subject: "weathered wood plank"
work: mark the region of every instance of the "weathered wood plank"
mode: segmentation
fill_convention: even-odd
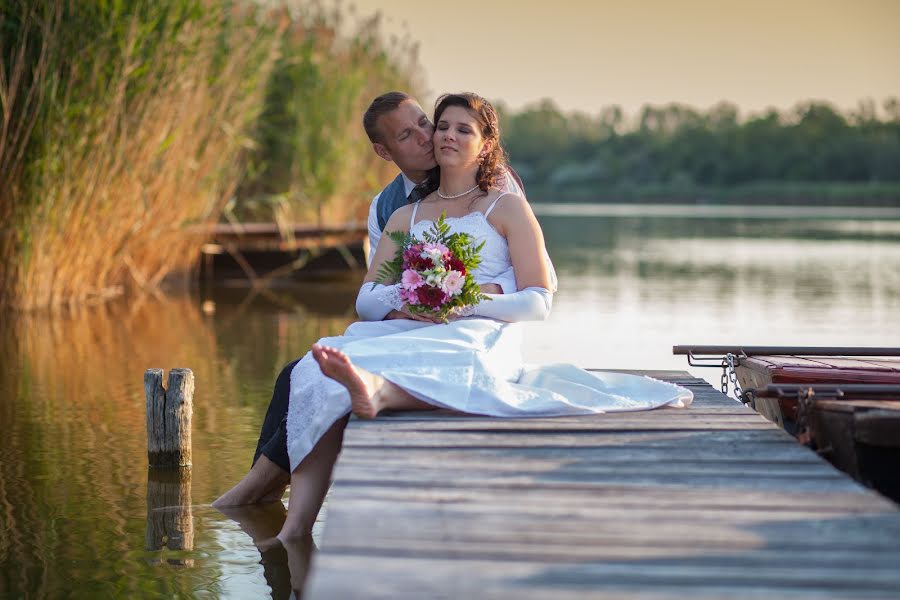
[[[732,544],[722,540],[701,539],[693,544],[668,540],[642,540],[639,544],[628,538],[610,536],[602,539],[587,539],[564,535],[559,537],[504,539],[464,539],[457,537],[442,539],[424,537],[378,538],[371,539],[369,545],[348,543],[346,537],[336,541],[327,541],[326,553],[339,555],[346,554],[381,556],[415,556],[423,558],[454,560],[515,561],[541,561],[561,563],[628,560],[685,562],[701,555],[703,564],[709,566],[742,566],[747,569],[781,564],[790,565],[794,568],[823,567],[840,570],[849,563],[856,564],[861,554],[869,556],[861,566],[872,570],[895,569],[900,559],[900,553],[883,545],[853,545],[837,550],[824,549],[812,551],[802,545],[766,547]]]
[[[315,570],[306,597],[315,598],[373,599],[388,598],[520,598],[524,599],[643,598],[848,598],[895,598],[897,587],[896,575],[882,569],[874,577],[870,570],[849,565],[837,572],[832,569],[797,570],[788,565],[761,573],[759,569],[687,568],[683,565],[649,564],[644,561],[596,562],[568,565],[535,561],[498,561],[430,559],[411,556],[378,557],[324,553],[315,559]],[[346,574],[360,572],[377,574],[362,581]]]
[[[358,466],[341,460],[335,471],[335,479],[355,483],[413,485],[417,482],[422,485],[451,483],[458,486],[477,484],[502,486],[527,484],[539,487],[600,487],[612,484],[717,487],[737,490],[752,489],[783,489],[787,487],[797,490],[816,491],[836,491],[853,489],[859,485],[830,467],[828,471],[807,472],[803,471],[775,471],[748,476],[740,468],[676,469],[663,468],[638,470],[617,468],[589,470],[571,467],[541,468],[536,466],[505,470],[499,467],[476,469],[409,465],[400,470],[388,465]]]
[[[685,518],[694,518],[689,513],[729,514],[737,510],[771,513],[781,511],[801,511],[812,519],[831,515],[876,514],[895,512],[897,506],[889,500],[857,486],[841,493],[832,493],[824,500],[788,487],[783,490],[757,492],[749,490],[736,497],[733,490],[701,488],[648,488],[644,486],[608,486],[600,489],[566,488],[562,494],[559,490],[523,486],[504,488],[474,485],[461,487],[450,484],[444,485],[409,487],[386,485],[357,485],[345,483],[332,496],[344,501],[367,500],[384,501],[398,506],[405,503],[424,504],[475,504],[489,510],[508,510],[512,507],[536,506],[543,510],[561,510],[570,511],[628,508],[633,510],[656,509],[685,514]]]
[[[328,518],[337,519],[337,524],[326,527],[325,546],[329,548],[379,548],[400,551],[411,545],[425,547],[434,555],[458,556],[453,547],[457,541],[498,557],[507,556],[510,545],[532,544],[543,551],[574,545],[613,551],[623,546],[645,546],[651,556],[657,547],[754,549],[759,548],[791,548],[800,551],[807,547],[807,537],[814,535],[820,545],[838,546],[847,549],[885,551],[899,556],[900,520],[886,515],[835,515],[810,519],[795,512],[777,512],[771,515],[758,511],[736,511],[729,516],[695,512],[682,513],[657,509],[631,510],[626,508],[573,512],[531,510],[487,511],[478,506],[462,505],[389,505],[383,502],[359,501],[333,506]],[[467,527],[447,528],[446,523],[465,523]],[[354,535],[353,531],[365,531],[364,539]],[[808,548],[808,553],[815,556],[817,548]]]
[[[753,458],[761,455],[756,450],[765,449],[764,457],[777,449],[798,456],[811,454],[810,450],[798,445],[794,439],[784,432],[773,428],[747,431],[642,431],[620,432],[616,431],[600,432],[595,431],[557,432],[552,430],[521,432],[513,431],[496,432],[472,431],[405,431],[401,434],[393,432],[388,428],[361,428],[354,428],[352,434],[345,437],[344,448],[363,447],[396,448],[415,446],[420,447],[501,448],[510,447],[555,448],[599,447],[608,448],[659,448],[709,450],[708,454],[725,453]]]
[[[381,447],[378,453],[370,453],[357,446],[349,448],[342,457],[343,464],[388,464],[400,468],[407,464],[475,466],[482,463],[487,466],[506,467],[522,464],[546,464],[553,463],[594,465],[604,469],[610,464],[622,469],[625,462],[634,469],[663,467],[668,469],[706,467],[710,465],[735,466],[746,469],[747,474],[762,469],[789,469],[795,474],[799,465],[802,469],[833,472],[834,468],[824,462],[812,451],[797,451],[796,445],[777,447],[767,455],[769,459],[758,455],[747,457],[726,453],[714,453],[707,447],[687,447],[673,453],[674,445],[659,447],[630,446],[626,447],[608,446],[585,446],[575,447],[541,446],[484,447],[475,445],[470,446],[436,447],[422,443],[412,451],[407,447]]]

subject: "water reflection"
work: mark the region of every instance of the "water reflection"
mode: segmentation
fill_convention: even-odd
[[[194,528],[192,512],[191,478],[192,472],[190,467],[164,469],[154,468],[148,469],[147,491],[147,523],[144,548],[148,551],[155,552],[165,549],[175,551],[191,551],[194,547]],[[166,559],[169,564],[183,566],[193,566],[193,559],[170,557]]]
[[[0,447],[0,596],[58,597],[76,589],[86,596],[193,596],[202,591],[213,595],[264,596],[270,593],[257,552],[248,554],[246,534],[223,523],[228,519],[205,505],[226,490],[248,467],[276,372],[319,337],[341,332],[350,321],[336,297],[325,314],[313,312],[303,304],[271,305],[254,301],[241,307],[241,300],[224,293],[213,316],[201,312],[201,298],[127,301],[64,316],[33,316],[2,319],[0,375],[0,417],[5,427]],[[197,379],[193,423],[193,465],[190,480],[168,481],[148,473],[143,373],[148,367],[191,367]],[[226,549],[239,548],[230,558]]]
[[[789,221],[630,217],[601,217],[543,216],[542,221],[548,245],[560,275],[560,286],[549,321],[530,327],[528,357],[532,361],[569,360],[585,366],[628,368],[686,368],[682,361],[670,355],[672,344],[711,343],[834,345],[894,345],[900,328],[894,316],[900,303],[900,221],[850,221],[793,219]]]
[[[276,374],[320,337],[340,333],[353,319],[358,275],[341,281],[305,282],[302,286],[251,293],[244,289],[213,289],[197,297],[124,301],[71,315],[0,318],[0,418],[5,428],[0,440],[0,596],[62,596],[74,589],[87,596],[280,596],[296,585],[309,554],[302,545],[288,549],[264,543],[277,529],[282,507],[272,505],[270,513],[229,517],[207,506],[247,471]],[[526,357],[534,362],[569,361],[588,367],[686,369],[683,358],[671,356],[671,345],[688,343],[895,345],[900,326],[900,221],[804,220],[777,221],[703,218],[542,216],[547,243],[561,277],[550,320],[528,325]],[[143,372],[150,367],[189,367],[194,371],[193,464],[190,480],[165,491],[147,473]],[[158,525],[169,514],[174,523]],[[697,372],[714,380],[716,372]]]

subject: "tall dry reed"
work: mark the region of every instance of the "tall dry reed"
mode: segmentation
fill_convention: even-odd
[[[215,221],[242,177],[241,160],[250,142],[246,132],[258,116],[264,85],[279,48],[274,28],[260,26],[253,9],[234,8],[223,2],[179,0],[137,3],[128,6],[45,0],[37,4],[17,3],[18,40],[5,52],[0,96],[4,99],[3,123],[16,122],[18,109],[33,122],[32,135],[13,135],[4,127],[0,157],[21,156],[14,184],[0,190],[4,226],[2,303],[23,309],[88,303],[120,294],[129,287],[154,288],[170,273],[189,270],[195,262],[198,240],[195,226]],[[29,72],[37,54],[42,69]]]

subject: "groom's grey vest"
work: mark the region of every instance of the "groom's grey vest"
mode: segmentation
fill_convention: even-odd
[[[399,208],[406,205],[411,201],[406,196],[404,180],[402,174],[399,174],[380,194],[377,204],[377,217],[379,228],[383,231],[391,215]],[[415,197],[415,191],[410,195]]]

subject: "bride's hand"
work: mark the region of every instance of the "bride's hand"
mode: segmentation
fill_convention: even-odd
[[[406,305],[401,310],[392,310],[385,316],[383,320],[404,319],[426,322],[438,322],[436,319],[425,315],[411,313]]]

